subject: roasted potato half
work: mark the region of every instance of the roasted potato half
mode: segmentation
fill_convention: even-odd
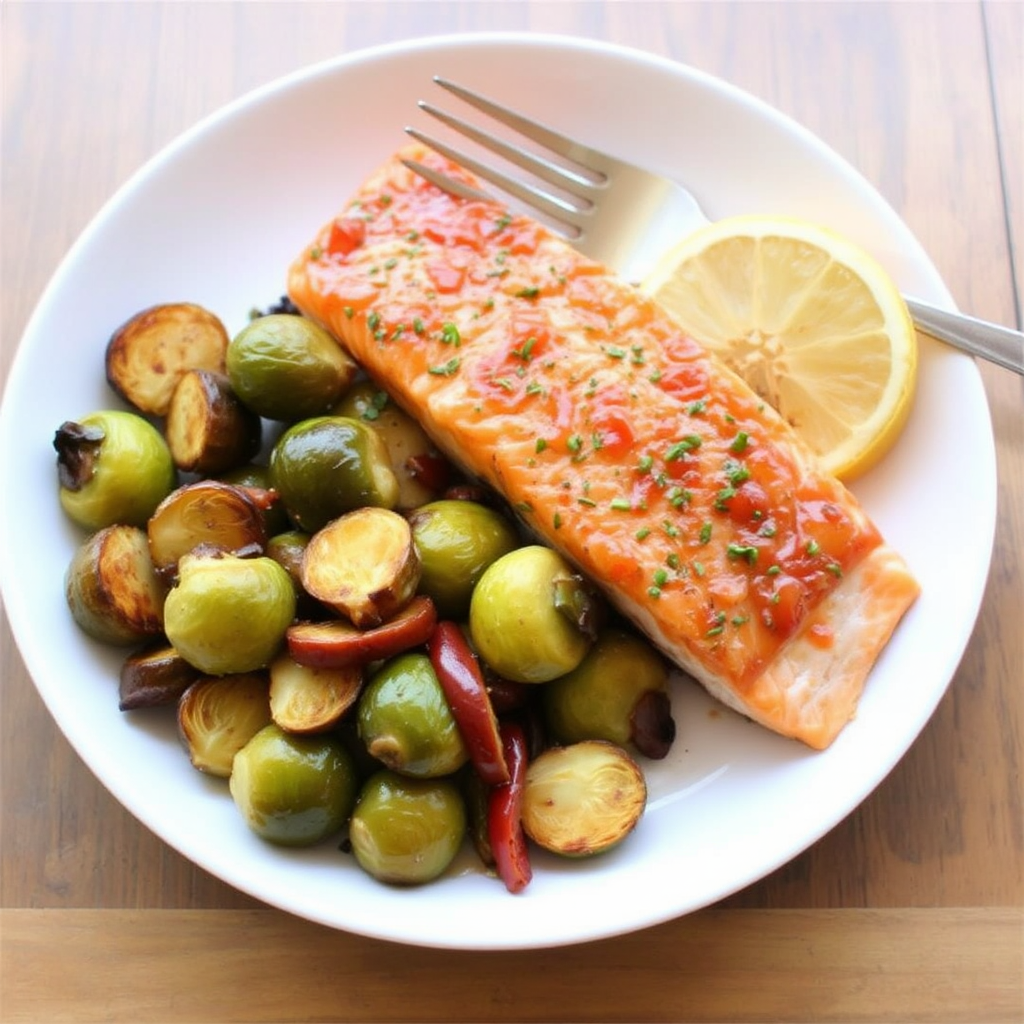
[[[175,387],[183,373],[191,369],[206,369],[224,373],[226,354],[230,339],[221,320],[203,307],[192,303],[167,303],[150,307],[134,315],[114,332],[107,345],[105,357],[106,374],[109,384],[123,399],[142,412],[162,417],[167,414]]]

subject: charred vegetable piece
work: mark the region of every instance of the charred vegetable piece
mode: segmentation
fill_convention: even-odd
[[[262,422],[259,416],[244,405],[232,391],[228,376],[214,371],[195,369],[184,372],[173,391],[165,425],[165,436],[175,463],[180,470],[208,475],[216,475],[248,462],[260,450],[262,435]]]
[[[562,744],[588,739],[604,739],[622,746],[630,743],[645,756],[658,759],[666,756],[674,739],[675,729],[668,692],[668,668],[663,658],[646,642],[637,636],[618,630],[608,630],[597,641],[577,668],[543,688],[545,718],[549,731]]]
[[[343,668],[314,668],[297,663],[286,652],[277,656],[270,665],[270,705],[272,718],[277,725],[287,732],[301,734],[319,733],[334,727],[346,712],[355,705],[362,687],[363,679],[360,666],[347,666]]]
[[[472,501],[440,500],[419,507],[408,516],[422,565],[420,591],[431,596],[443,617],[461,620],[468,614],[472,592],[483,573],[490,565],[519,545],[519,538],[512,524],[495,509]]]
[[[226,676],[222,678],[200,678],[188,688],[179,700],[177,712],[179,734],[188,752],[192,765],[202,772],[224,778],[230,777],[234,756],[261,729],[271,722],[269,706],[269,680],[264,672]]]
[[[287,630],[286,640],[291,657],[297,662],[316,668],[326,668],[359,665],[390,658],[426,642],[434,630],[437,614],[430,599],[421,595],[415,598],[402,610],[379,627],[361,630],[342,620],[297,623]]]
[[[384,770],[373,775],[363,786],[350,822],[349,834],[353,852],[360,866],[374,878],[387,883],[399,885],[416,885],[434,880],[448,868],[462,844],[466,830],[466,813],[462,797],[455,783],[447,779],[413,779]]]
[[[263,839],[282,846],[309,846],[339,831],[352,811],[359,786],[352,757],[336,736],[295,736],[272,724],[258,731],[235,756],[229,782],[230,793],[250,828]]]
[[[365,423],[343,417],[317,417],[294,424],[283,433],[272,449],[269,466],[271,485],[278,494],[294,526],[306,532],[314,533],[340,514],[367,506],[394,508],[398,497],[398,483],[390,467],[386,450],[379,436]]]
[[[249,494],[241,488],[213,480],[203,480],[180,487],[167,496],[154,512],[147,526],[151,553],[158,572],[169,578],[173,577],[183,556],[199,548],[245,555],[262,553],[266,543],[265,520],[262,512]]]
[[[459,626],[450,620],[438,624],[428,642],[428,651],[432,664],[476,771],[487,785],[499,785],[509,781],[509,771],[504,757],[502,740],[499,734],[498,723],[488,695],[484,678],[476,659]]]
[[[352,386],[332,411],[333,415],[349,417],[365,422],[379,434],[384,443],[399,489],[396,508],[413,509],[434,499],[443,491],[451,474],[451,467],[429,439],[419,424],[396,405],[387,394],[370,381],[363,381]]]
[[[333,521],[312,536],[303,557],[301,575],[304,589],[311,595],[348,618],[358,629],[380,626],[407,605],[415,594],[420,576],[420,565],[408,521],[397,513],[385,509],[369,507],[355,510]]]
[[[509,781],[492,789],[489,796],[487,821],[489,846],[498,874],[509,892],[514,894],[523,891],[532,879],[532,869],[522,823],[522,814],[528,765],[528,751],[525,733],[517,723],[510,721],[501,725],[504,758],[509,769]]]
[[[162,632],[166,589],[154,570],[144,530],[134,526],[114,525],[97,532],[80,545],[73,556],[65,576],[65,595],[72,616],[81,629],[94,638],[106,643],[124,646],[133,645]]]
[[[405,775],[420,777],[437,777],[453,773],[468,761],[468,752],[429,658],[424,653],[410,652],[388,661],[369,680],[360,698],[357,712],[359,733],[369,752],[390,769]]]
[[[589,740],[567,746],[549,748],[533,760],[527,772],[522,812],[523,827],[530,838],[544,849],[570,857],[588,856],[605,851],[621,842],[636,826],[644,811],[647,794],[644,776],[636,762],[620,747],[602,740]]]
[[[499,675],[514,681],[530,683],[547,682],[574,669],[583,659],[591,645],[591,638],[584,625],[588,602],[593,600],[589,589],[559,554],[538,544],[515,549],[498,559],[482,575],[472,595],[469,620],[473,643],[478,653]]]
[[[153,306],[133,316],[113,334],[106,348],[106,375],[111,387],[125,400],[144,413],[161,417],[167,415],[173,392],[181,375],[192,368],[223,372],[229,337],[220,319],[199,305],[188,303],[172,303]]]
[[[289,530],[292,525],[278,493],[273,489],[268,466],[251,462],[215,476],[221,481],[239,487],[249,492],[260,492],[262,497],[259,504],[264,517],[267,537],[271,537]]]
[[[244,558],[224,554],[194,553],[183,556],[180,562],[178,583],[168,594],[164,610],[164,627],[168,639],[187,661],[209,676],[251,672],[267,666],[283,646],[286,628],[292,623],[295,609],[295,593],[290,578],[280,565],[268,557]]]
[[[272,314],[253,320],[231,339],[226,355],[226,367],[233,389],[247,406],[266,419],[289,422],[326,414],[351,384],[357,374],[357,366],[327,331],[308,319],[288,314]]]
[[[117,410],[105,410],[92,413],[77,422],[66,421],[56,432],[53,444],[57,452],[60,503],[66,514],[77,524],[88,530],[97,530],[116,523],[143,527],[159,503],[177,484],[177,476],[170,452],[161,434],[146,420],[135,414]]]
[[[199,678],[200,673],[180,656],[176,650],[164,641],[160,641],[128,656],[122,664],[119,676],[119,710],[126,711],[174,705],[193,682]]]

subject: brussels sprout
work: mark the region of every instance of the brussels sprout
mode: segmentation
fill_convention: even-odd
[[[200,676],[199,671],[185,661],[176,650],[161,638],[143,649],[129,655],[122,664],[119,676],[119,710],[128,711],[176,704],[184,693]]]
[[[260,508],[264,518],[267,536],[271,537],[289,530],[291,525],[286,511],[279,495],[272,488],[268,466],[251,462],[217,475],[217,479],[250,492]]]
[[[543,687],[543,703],[547,728],[560,743],[570,743],[586,739],[604,739],[622,746],[631,743],[643,754],[658,758],[666,756],[674,737],[675,731],[667,689],[668,669],[664,660],[647,642],[636,636],[617,630],[609,630],[600,637],[577,668]]]
[[[350,822],[349,833],[353,852],[360,866],[376,879],[390,884],[413,885],[433,881],[448,868],[462,844],[466,831],[466,812],[462,797],[456,784],[449,779],[411,779],[383,769],[374,774],[363,786]]]
[[[285,431],[272,449],[269,468],[272,487],[277,491],[294,526],[306,532],[313,533],[341,514],[365,506],[393,508],[397,500],[398,486],[380,437],[366,424],[343,417],[315,417],[295,424]]]
[[[472,639],[477,652],[496,673],[514,681],[529,683],[547,682],[574,669],[583,660],[592,642],[586,626],[592,594],[561,556],[546,547],[531,545],[514,550],[495,561],[482,575],[471,597],[469,621]]]
[[[226,368],[234,391],[248,407],[270,420],[293,422],[327,413],[349,386],[357,373],[357,366],[327,331],[307,318],[286,314],[273,314],[253,320],[231,340],[226,353]]]
[[[353,385],[331,411],[333,415],[350,417],[368,423],[382,438],[399,486],[397,508],[412,509],[432,500],[442,492],[451,474],[451,465],[438,451],[418,422],[404,412],[387,394],[370,381],[362,381]]]
[[[355,510],[337,518],[313,535],[303,556],[301,571],[302,584],[307,593],[344,615],[358,628],[377,628],[405,607],[415,594],[420,576],[420,564],[407,519],[388,509],[368,507]]]
[[[142,527],[160,502],[177,484],[176,470],[168,447],[158,430],[139,415],[118,410],[96,411],[77,422],[65,422],[56,432],[53,444],[58,454],[59,500],[66,514],[76,523],[88,530],[98,530],[117,523]]]
[[[110,644],[128,646],[162,632],[166,588],[157,575],[151,559],[145,531],[135,526],[113,525],[96,532],[75,551],[65,576],[65,595],[72,616],[80,628],[95,639]]]
[[[384,664],[367,683],[358,705],[359,733],[369,752],[389,768],[402,774],[419,777],[435,777],[453,773],[468,760],[468,752],[428,656],[418,652],[410,652],[397,657]]]
[[[643,813],[647,797],[646,783],[642,771],[623,749],[606,741],[590,740],[568,746],[549,748],[533,760],[527,769],[522,808],[522,825],[528,836],[543,848],[566,856],[581,857],[603,852],[618,844],[634,829]]]
[[[299,664],[285,652],[278,655],[270,664],[270,711],[275,723],[289,733],[308,734],[324,732],[336,725],[342,717],[357,701],[363,682],[362,672],[360,666],[348,666],[337,668],[315,668]]]
[[[262,512],[245,489],[214,480],[201,480],[178,488],[166,497],[155,510],[147,525],[150,550],[157,571],[166,578],[173,578],[182,556],[198,548],[248,555],[262,553],[266,542],[265,521]]]
[[[259,452],[262,439],[262,422],[259,416],[240,401],[231,389],[229,380],[224,374],[202,369],[191,369],[181,376],[172,394],[165,425],[165,436],[176,466],[181,470],[206,475],[215,475],[247,462]]]
[[[179,735],[189,754],[190,761],[197,770],[222,778],[230,776],[234,755],[261,729],[271,722],[268,696],[270,679],[263,672],[239,674],[218,678],[203,677],[194,682],[181,696],[177,709]]]
[[[191,303],[169,303],[150,307],[136,314],[114,332],[106,347],[105,362],[107,379],[114,391],[137,409],[148,415],[166,416],[173,392],[182,374],[194,368],[222,372],[229,340],[227,332],[219,318],[199,305]]]
[[[458,500],[441,500],[421,506],[409,515],[414,540],[422,563],[420,590],[432,597],[442,618],[464,619],[468,613],[473,589],[489,565],[518,546],[518,536],[512,524],[496,510],[475,502]]]
[[[306,846],[316,843],[341,829],[354,807],[358,785],[353,759],[339,739],[333,736],[312,737],[290,735],[272,723],[256,733],[234,757],[229,787],[233,799],[250,828],[264,840],[283,846]]]
[[[224,554],[210,554],[199,551],[183,556],[179,563],[179,581],[167,596],[164,609],[164,627],[168,639],[185,659],[209,676],[249,672],[266,666],[282,646],[286,630],[293,620],[296,602],[294,587],[286,571],[276,562],[266,556],[248,559]]]

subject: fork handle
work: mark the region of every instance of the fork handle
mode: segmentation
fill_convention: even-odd
[[[916,327],[924,333],[968,353],[990,361],[1024,376],[1024,334],[1018,331],[966,315],[951,312],[908,298],[904,298]]]

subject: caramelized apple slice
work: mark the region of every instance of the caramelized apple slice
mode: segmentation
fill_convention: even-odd
[[[291,657],[298,663],[315,668],[327,668],[366,664],[371,661],[386,659],[428,641],[436,623],[436,612],[431,598],[420,594],[395,616],[377,627],[361,631],[346,620],[333,620],[321,622],[303,622],[290,627],[286,634],[286,640]]]

